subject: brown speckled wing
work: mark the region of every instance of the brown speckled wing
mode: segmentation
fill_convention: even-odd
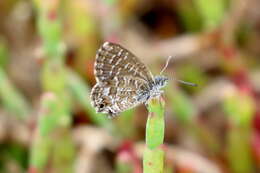
[[[111,117],[113,117],[126,110],[136,106],[141,103],[138,99],[138,91],[143,90],[149,86],[146,85],[148,84],[143,82],[143,80],[137,79],[130,76],[127,76],[123,77],[116,77],[112,80],[108,82],[98,83],[93,87],[91,94],[92,105],[94,106],[97,112],[106,113]]]
[[[116,76],[125,76],[129,75],[143,80],[149,82],[153,80],[153,77],[151,73],[145,65],[134,55],[129,51],[121,46],[117,44],[108,42],[105,42],[98,51],[96,56],[95,67],[95,71],[94,71],[96,78],[97,82],[101,82],[109,80],[111,80]]]
[[[112,117],[118,115],[119,113],[131,108],[141,103],[138,99],[138,93],[139,93],[149,88],[148,84],[153,81],[153,77],[151,73],[145,65],[141,62],[130,52],[119,45],[114,43],[105,42],[97,52],[94,71],[97,83],[93,88],[91,92],[91,96],[92,104],[95,108],[97,112],[106,113]]]

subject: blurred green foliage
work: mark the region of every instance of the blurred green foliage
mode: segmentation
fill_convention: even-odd
[[[226,0],[213,0],[209,1],[205,0],[195,0],[193,1],[197,9],[197,10],[201,17],[203,22],[203,28],[207,30],[209,29],[213,29],[218,26],[223,19],[226,9]]]
[[[11,161],[11,162],[15,162],[19,167],[18,169],[22,172],[24,172],[28,167],[28,150],[26,147],[15,143],[10,142],[8,143],[4,143],[0,145],[0,152],[2,153],[2,157],[0,159],[0,170],[3,172],[7,172],[8,169],[5,167],[8,167],[7,163]]]
[[[140,173],[142,168],[144,173],[177,172],[201,173],[194,159],[186,158],[185,153],[172,152],[166,149],[184,149],[186,153],[192,151],[198,155],[206,166],[202,168],[208,173],[214,172],[211,166],[216,167],[222,172],[233,173],[253,173],[259,170],[260,147],[259,109],[259,40],[259,15],[253,12],[260,8],[251,1],[221,0],[144,1],[132,0],[110,0],[94,1],[48,0],[40,1],[13,0],[0,2],[0,172],[27,172],[31,173],[50,172],[59,172],[70,173],[83,167],[87,173],[87,165],[118,173]],[[90,96],[91,86],[95,84],[94,69],[95,54],[103,41],[117,42],[134,50],[141,54],[155,57],[139,57],[141,61],[160,69],[160,63],[164,63],[164,59],[155,60],[152,58],[162,58],[173,50],[177,51],[178,60],[173,70],[176,78],[196,83],[199,87],[191,87],[170,81],[161,100],[151,100],[147,106],[147,112],[144,107],[131,109],[121,113],[120,117],[110,120],[103,114],[97,113],[91,104]],[[29,82],[28,78],[40,83],[42,89],[33,99],[24,92],[24,86],[33,89],[35,85]],[[34,79],[33,75],[38,74],[31,66],[39,65],[40,75]],[[178,154],[184,159],[186,164],[180,164]],[[91,133],[81,126],[95,129]],[[125,141],[130,142],[129,146],[124,146]],[[178,49],[173,49],[171,45],[176,45]],[[204,105],[199,107],[196,101]],[[23,79],[24,74],[29,77]]]
[[[2,70],[4,69],[0,69],[0,95],[1,101],[3,105],[7,111],[21,119],[25,119],[29,116],[30,112],[30,107],[23,95],[17,90],[9,80],[7,74]]]
[[[5,69],[8,63],[8,59],[9,55],[8,54],[8,50],[6,46],[6,43],[2,40],[0,38],[0,67],[4,69]]]

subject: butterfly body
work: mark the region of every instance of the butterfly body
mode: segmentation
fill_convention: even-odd
[[[137,100],[142,103],[146,104],[149,99],[151,98],[160,96],[163,92],[161,89],[161,88],[165,87],[168,81],[168,78],[164,76],[155,76],[154,81],[148,84],[148,89],[146,90],[140,90],[140,92],[138,94],[138,98]]]
[[[142,103],[146,104],[149,99],[160,96],[163,92],[161,89],[167,84],[168,78],[164,76],[153,76],[146,66],[135,56],[129,51],[117,44],[108,42],[105,42],[98,51],[96,56],[95,67],[96,85],[92,88],[91,95],[92,104],[95,108],[97,112],[105,113],[109,115],[109,117],[113,117],[126,110],[134,107]]]

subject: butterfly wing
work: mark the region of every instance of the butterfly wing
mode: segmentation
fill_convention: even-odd
[[[126,110],[136,106],[143,102],[140,98],[140,94],[142,95],[140,91],[143,91],[148,87],[146,82],[144,84],[143,80],[136,78],[132,76],[123,76],[125,77],[119,76],[120,77],[116,76],[114,79],[108,82],[101,83],[97,83],[93,88],[91,94],[92,106],[94,106],[95,107],[97,112],[106,113],[111,117],[113,117]]]
[[[149,82],[153,80],[153,77],[151,73],[145,65],[134,55],[132,53],[121,46],[117,44],[108,42],[105,42],[98,51],[96,56],[95,69],[95,74],[97,82],[102,82],[106,81],[111,80],[116,76],[130,76]]]
[[[147,85],[153,81],[153,77],[151,73],[145,65],[141,62],[129,51],[117,44],[105,42],[98,51],[96,56],[95,67],[95,73],[97,84],[93,88],[91,92],[91,96],[92,104],[96,109],[97,112],[107,113],[112,117],[118,115],[119,113],[136,106],[143,102],[143,93],[150,87]]]

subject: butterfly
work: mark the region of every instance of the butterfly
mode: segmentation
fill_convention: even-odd
[[[118,44],[109,42],[106,42],[98,49],[94,66],[94,72],[97,83],[94,86],[91,91],[91,103],[98,113],[103,113],[108,114],[109,117],[114,117],[118,115],[122,112],[143,103],[146,104],[152,98],[160,96],[163,92],[161,89],[166,85],[169,79],[163,75],[153,76],[150,70],[133,54],[129,51]]]

